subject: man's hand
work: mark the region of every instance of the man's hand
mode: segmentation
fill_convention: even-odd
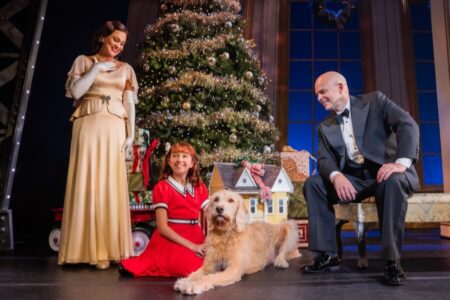
[[[339,199],[344,202],[349,202],[355,200],[357,191],[355,189],[350,181],[341,173],[338,173],[333,179],[333,184]]]
[[[406,171],[406,167],[403,165],[399,163],[386,163],[388,164],[383,164],[377,173],[377,182],[379,183],[382,181],[386,180],[394,173],[402,173]]]

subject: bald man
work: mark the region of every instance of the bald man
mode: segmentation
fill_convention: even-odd
[[[332,205],[338,203],[358,202],[369,196],[375,196],[380,224],[382,243],[382,255],[386,262],[384,277],[387,284],[398,285],[405,283],[406,278],[400,264],[400,255],[404,232],[404,227],[408,196],[419,188],[419,180],[413,165],[418,158],[419,148],[419,132],[417,124],[409,114],[379,91],[355,97],[350,95],[346,80],[343,75],[336,72],[326,72],[318,77],[315,83],[315,92],[319,102],[330,114],[318,127],[318,157],[317,164],[319,175],[312,176],[305,182],[303,192],[307,201],[309,221],[309,249],[318,253],[312,264],[302,268],[305,273],[316,273],[338,270],[341,261],[337,255],[337,247],[335,229],[335,217]]]

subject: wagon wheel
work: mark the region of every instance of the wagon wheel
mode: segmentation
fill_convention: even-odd
[[[48,240],[50,249],[56,252],[60,251],[59,250],[60,242],[60,236],[61,230],[60,226],[54,226],[52,230],[50,232]]]
[[[148,229],[141,227],[134,227],[132,231],[132,238],[135,255],[139,255],[144,251],[148,244],[150,240],[150,237],[151,233]]]

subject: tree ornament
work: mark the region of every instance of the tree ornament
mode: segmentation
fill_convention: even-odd
[[[172,32],[179,32],[181,30],[179,25],[174,23],[170,25],[170,28]]]
[[[223,60],[228,60],[230,56],[228,52],[222,52],[224,53],[220,54],[220,59]]]
[[[271,153],[272,151],[271,147],[267,145],[266,144],[263,148],[263,152],[266,153]]]
[[[191,109],[191,105],[189,101],[186,101],[182,103],[182,106],[183,110],[188,111]]]
[[[258,83],[261,85],[263,85],[265,82],[265,80],[263,76],[260,76],[258,79]]]
[[[274,118],[271,114],[269,117],[269,121],[272,125],[274,122]]]
[[[256,109],[257,112],[260,112],[262,108],[260,105],[256,105],[255,109]]]
[[[169,66],[168,69],[169,74],[173,75],[174,73],[175,75],[176,70],[177,69],[173,66]]]
[[[229,136],[229,141],[232,143],[236,143],[237,141],[237,137],[234,133]]]
[[[244,73],[244,77],[248,80],[251,80],[253,77],[253,73],[251,71],[247,71]]]
[[[162,3],[160,7],[161,11],[163,11],[163,12],[167,10],[167,5],[163,3],[163,5]]]
[[[161,104],[163,108],[168,108],[169,106],[170,101],[169,97],[165,96],[164,96],[162,100]]]
[[[142,67],[145,72],[148,72],[150,68],[149,64],[145,63],[142,65]]]
[[[207,62],[208,60],[208,65],[213,66],[216,64],[216,58],[212,56],[210,57],[208,57]]]
[[[225,24],[226,29],[227,28],[231,28],[233,25],[231,21],[226,21]]]

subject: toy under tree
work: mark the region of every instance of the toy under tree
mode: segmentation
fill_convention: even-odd
[[[181,140],[186,140],[195,146],[200,155],[202,167],[207,170],[212,170],[214,161],[227,162],[234,162],[245,159],[262,162],[273,161],[274,144],[279,134],[271,114],[271,103],[266,94],[267,77],[261,69],[260,63],[252,51],[254,43],[243,36],[244,22],[239,14],[241,8],[239,1],[223,0],[161,0],[160,15],[156,23],[147,27],[145,40],[140,46],[138,74],[140,81],[140,102],[137,107],[137,122],[140,127],[150,129],[152,137],[160,138],[160,146],[155,152],[152,158],[154,164],[159,162],[165,153],[164,145],[168,143],[173,144]]]

